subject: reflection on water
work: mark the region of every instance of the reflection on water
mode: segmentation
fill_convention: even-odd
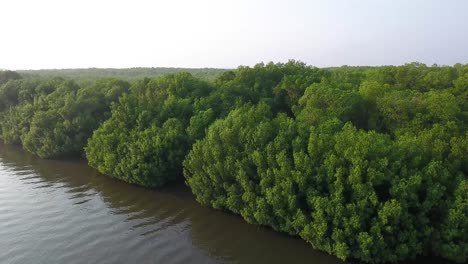
[[[197,204],[187,188],[181,185],[169,187],[162,190],[151,190],[130,185],[100,174],[86,165],[85,161],[53,161],[36,158],[17,147],[0,144],[0,263],[9,263],[179,263],[299,263],[332,264],[344,263],[335,258],[314,250],[302,240],[277,233],[266,228],[246,224],[240,217],[201,207]]]

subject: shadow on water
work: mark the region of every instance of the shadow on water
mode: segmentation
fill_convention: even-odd
[[[0,163],[13,170],[20,172],[34,171],[36,175],[18,173],[18,177],[25,182],[41,183],[37,187],[51,189],[62,188],[74,205],[79,206],[87,203],[97,196],[102,200],[111,213],[109,217],[119,216],[128,224],[125,228],[130,232],[138,233],[139,239],[146,242],[137,244],[139,253],[143,259],[156,248],[166,251],[169,258],[165,263],[177,263],[171,260],[175,255],[179,255],[183,251],[191,251],[193,247],[203,252],[204,257],[189,255],[190,263],[224,262],[229,263],[295,263],[340,264],[345,263],[332,256],[314,250],[306,243],[300,239],[275,232],[267,228],[247,224],[240,217],[202,207],[197,203],[187,187],[182,184],[175,184],[161,190],[153,190],[127,184],[99,173],[88,166],[84,160],[42,160],[14,146],[0,144]],[[443,263],[441,259],[425,258],[407,264],[424,263]],[[170,228],[172,239],[161,238],[160,234]],[[136,252],[124,252],[131,259]],[[123,240],[127,239],[123,233]],[[158,243],[152,242],[159,239]]]

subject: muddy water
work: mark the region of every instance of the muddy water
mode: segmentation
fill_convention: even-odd
[[[196,202],[188,189],[181,184],[160,190],[151,190],[130,185],[100,174],[86,165],[85,161],[53,161],[36,158],[18,147],[0,144],[0,263],[16,264],[61,263],[253,263],[289,263],[344,264],[336,258],[314,250],[302,240],[277,233],[269,229],[247,224],[240,217],[202,207]]]

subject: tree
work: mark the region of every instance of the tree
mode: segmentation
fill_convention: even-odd
[[[214,118],[211,112],[209,104],[199,103],[212,92],[212,88],[208,83],[199,80],[187,73],[177,73],[179,74],[165,76],[154,80],[144,80],[132,86],[130,94],[122,96],[112,107],[112,116],[95,131],[86,148],[86,156],[90,165],[101,172],[131,183],[152,187],[161,186],[182,176],[182,162],[193,141],[204,135],[204,127]]]
[[[6,83],[11,80],[17,80],[22,78],[17,72],[11,71],[0,71],[0,85]]]

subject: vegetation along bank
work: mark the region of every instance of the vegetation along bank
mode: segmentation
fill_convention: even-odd
[[[413,258],[420,255],[435,255],[460,263],[468,260],[468,65],[441,66],[412,63],[401,66],[318,68],[292,61],[284,64],[259,64],[254,67],[240,67],[235,70],[196,72],[202,79],[184,71],[151,79],[127,80],[112,78],[94,80],[74,78],[35,78],[8,71],[0,72],[0,138],[7,143],[22,145],[24,149],[43,158],[86,157],[90,165],[103,173],[134,184],[151,187],[159,187],[176,180],[185,181],[201,204],[241,215],[247,222],[271,227],[276,230],[299,236],[314,247],[344,259],[357,259],[368,263],[394,262]]]

